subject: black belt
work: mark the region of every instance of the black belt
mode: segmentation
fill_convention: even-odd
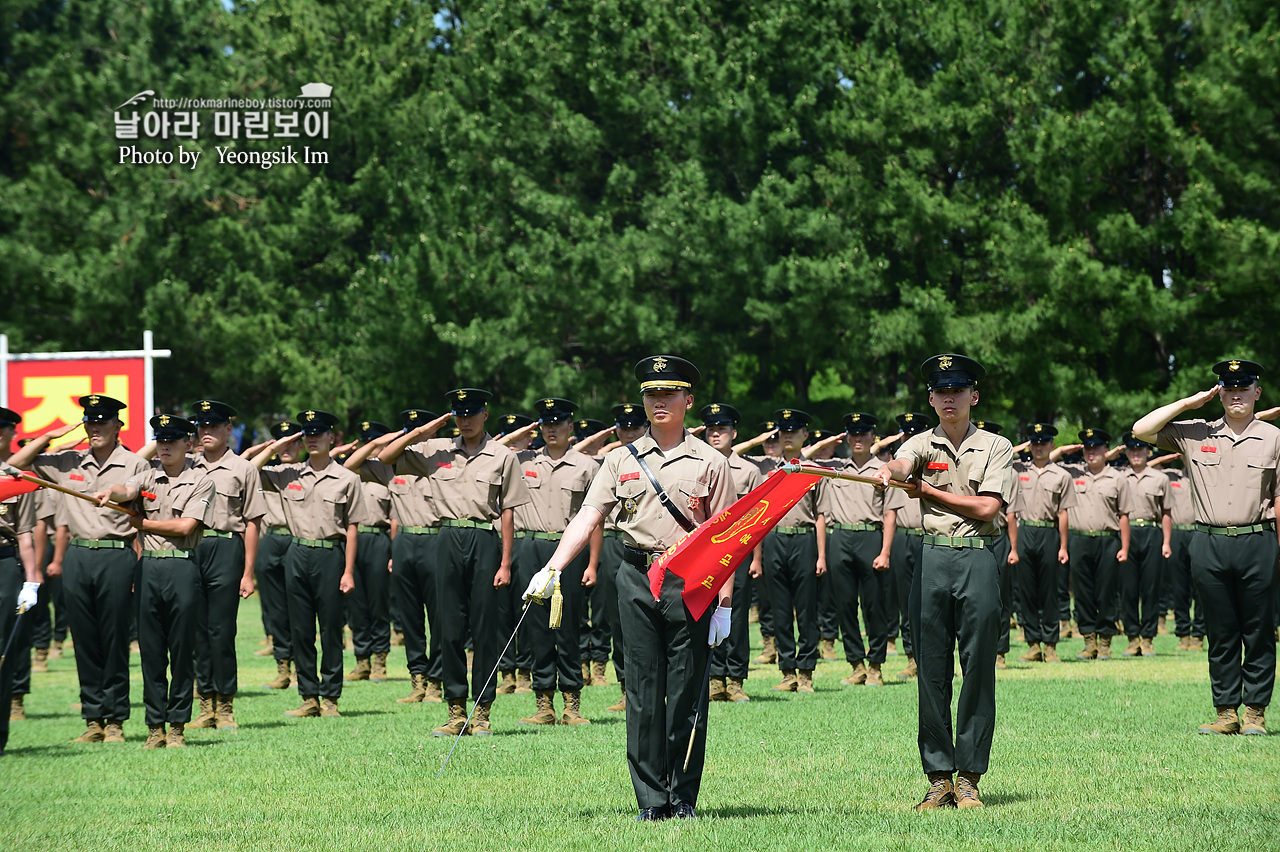
[[[659,550],[655,551],[649,551],[637,548],[624,544],[624,551],[623,555],[624,561],[641,570],[646,571],[653,561],[657,559],[664,551]]]

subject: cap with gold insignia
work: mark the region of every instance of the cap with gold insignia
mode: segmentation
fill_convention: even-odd
[[[366,443],[384,435],[391,431],[390,427],[378,421],[361,421],[360,428],[361,441]]]
[[[194,413],[190,418],[191,422],[197,425],[214,424],[226,422],[237,415],[237,411],[230,405],[215,400],[203,399],[195,402],[193,408]]]
[[[270,427],[270,432],[273,438],[277,440],[283,437],[297,434],[302,431],[300,427],[297,423],[290,421],[282,421]]]
[[[1154,451],[1155,447],[1150,443],[1137,438],[1131,431],[1126,431],[1123,436],[1122,440],[1126,448],[1131,449],[1136,449],[1145,448]]]
[[[928,389],[932,391],[937,390],[973,387],[985,376],[985,369],[975,360],[959,354],[945,354],[934,356],[925,360],[920,366],[920,373],[926,381]]]
[[[863,412],[852,412],[845,415],[842,420],[847,434],[861,434],[874,431],[878,425],[878,420],[874,415]]]
[[[535,421],[532,418],[522,414],[516,413],[509,413],[499,417],[497,425],[497,436],[504,436],[531,424]]]
[[[460,429],[455,426],[447,426],[441,428],[435,437],[451,439],[456,438],[460,435]]]
[[[578,406],[575,402],[561,398],[542,398],[535,403],[535,410],[538,415],[540,422],[546,424],[566,421],[573,419],[573,415]]]
[[[817,428],[819,429],[812,429],[806,442],[806,445],[811,446],[831,436],[833,433],[828,430]]]
[[[430,422],[439,416],[435,413],[427,410],[419,409],[407,409],[400,412],[399,416],[401,420],[403,430],[408,431]]]
[[[169,414],[162,414],[151,417],[149,421],[156,442],[169,442],[187,440],[196,430],[195,424],[188,420]]]
[[[796,431],[807,428],[812,423],[812,418],[808,413],[798,409],[785,408],[774,411],[773,419],[777,421],[778,427],[781,431]]]
[[[1219,362],[1213,366],[1213,372],[1219,376],[1219,384],[1225,387],[1246,387],[1258,380],[1264,371],[1263,367],[1256,362],[1240,359],[1235,359]]]
[[[616,425],[620,428],[639,428],[647,425],[647,417],[644,406],[627,402],[613,406],[610,410]]]
[[[908,412],[897,415],[895,419],[905,436],[909,436],[932,429],[932,424],[928,415],[916,412]]]
[[[1093,428],[1087,428],[1077,433],[1079,442],[1085,447],[1102,446],[1108,446],[1112,439],[1110,433],[1105,430]]]
[[[92,394],[78,398],[78,403],[84,409],[83,422],[101,422],[114,419],[119,419],[119,412],[127,407],[126,403],[103,395]]]
[[[0,407],[0,427],[15,426],[22,422],[22,415],[8,408]]]
[[[725,425],[735,426],[741,419],[740,414],[736,408],[730,405],[722,403],[712,403],[701,408],[699,414],[705,426]]]
[[[1033,423],[1027,427],[1027,434],[1028,438],[1031,443],[1037,443],[1052,442],[1057,434],[1057,430],[1052,424],[1044,423]]]
[[[308,409],[297,414],[296,419],[304,434],[319,434],[330,431],[338,424],[338,419],[334,414],[320,410]]]
[[[607,424],[595,419],[579,419],[574,422],[574,435],[577,440],[581,441],[607,428]]]
[[[1003,430],[1003,426],[997,422],[984,420],[973,421],[975,427],[993,434],[1000,434]]]
[[[451,413],[456,416],[467,416],[477,414],[486,409],[488,403],[492,396],[490,392],[474,388],[461,388],[450,391],[446,396]]]
[[[775,420],[771,419],[760,422],[757,427],[760,433],[770,432],[778,429],[780,424]]]
[[[635,365],[634,374],[640,384],[641,393],[653,390],[690,390],[700,381],[700,372],[691,362],[675,356],[659,355],[642,359]]]

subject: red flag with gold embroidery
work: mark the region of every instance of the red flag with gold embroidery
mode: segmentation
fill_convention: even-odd
[[[821,477],[804,473],[789,473],[779,470],[771,474],[760,486],[741,498],[719,515],[684,536],[651,565],[648,574],[652,594],[658,600],[665,573],[671,572],[684,579],[683,599],[692,616],[698,620],[716,597],[719,590],[741,562]]]
[[[33,492],[42,486],[25,478],[10,475],[8,476],[0,476],[0,501],[7,500],[18,495]]]

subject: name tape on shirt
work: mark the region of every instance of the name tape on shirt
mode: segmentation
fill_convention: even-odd
[[[1020,480],[1025,482],[1029,482],[1031,478],[1029,475],[1024,474],[1019,476]]]
[[[525,476],[530,477],[537,478],[538,475],[536,471],[532,470],[525,470],[524,473]]]
[[[1217,447],[1207,445],[1203,445],[1199,448],[1201,452],[1213,453],[1217,453]]]
[[[949,470],[949,462],[935,462],[937,461],[927,463],[927,470],[933,471],[936,470]]]
[[[393,484],[407,484],[407,480],[403,477],[393,477]]]
[[[451,462],[437,462],[437,468],[449,469],[453,468]]]
[[[85,476],[80,474],[72,473],[68,475],[70,480],[77,481],[85,481]]]
[[[288,490],[295,490],[300,491],[304,490],[302,485],[298,483],[290,483],[286,486]]]
[[[641,477],[639,471],[621,474],[619,478],[619,482],[625,482],[633,480],[637,480]]]
[[[1087,481],[1083,479],[1078,479],[1074,481],[1076,485],[1086,485]]]
[[[1182,482],[1171,482],[1170,485],[1174,488],[1179,488],[1179,490],[1182,486]]]

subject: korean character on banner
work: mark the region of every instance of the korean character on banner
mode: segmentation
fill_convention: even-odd
[[[173,133],[175,137],[183,137],[193,139],[198,138],[199,122],[199,113],[194,111],[175,112],[173,122]]]
[[[278,138],[295,138],[300,136],[298,131],[299,117],[297,112],[278,112],[274,114],[275,130],[274,136]]]
[[[328,112],[318,113],[314,111],[309,111],[304,117],[304,132],[311,137],[320,137],[325,139],[329,139],[329,119]]]
[[[163,139],[169,139],[171,120],[167,111],[158,112],[150,111],[143,117],[143,131],[149,137],[157,137]]]
[[[270,137],[268,122],[270,114],[266,111],[247,111],[243,117],[246,138],[255,139],[265,139]]]
[[[114,112],[115,132],[116,139],[138,139],[139,114],[135,111],[131,114],[131,118],[122,118],[119,112]]]
[[[228,112],[214,111],[214,136],[239,139],[241,117],[238,112]]]

